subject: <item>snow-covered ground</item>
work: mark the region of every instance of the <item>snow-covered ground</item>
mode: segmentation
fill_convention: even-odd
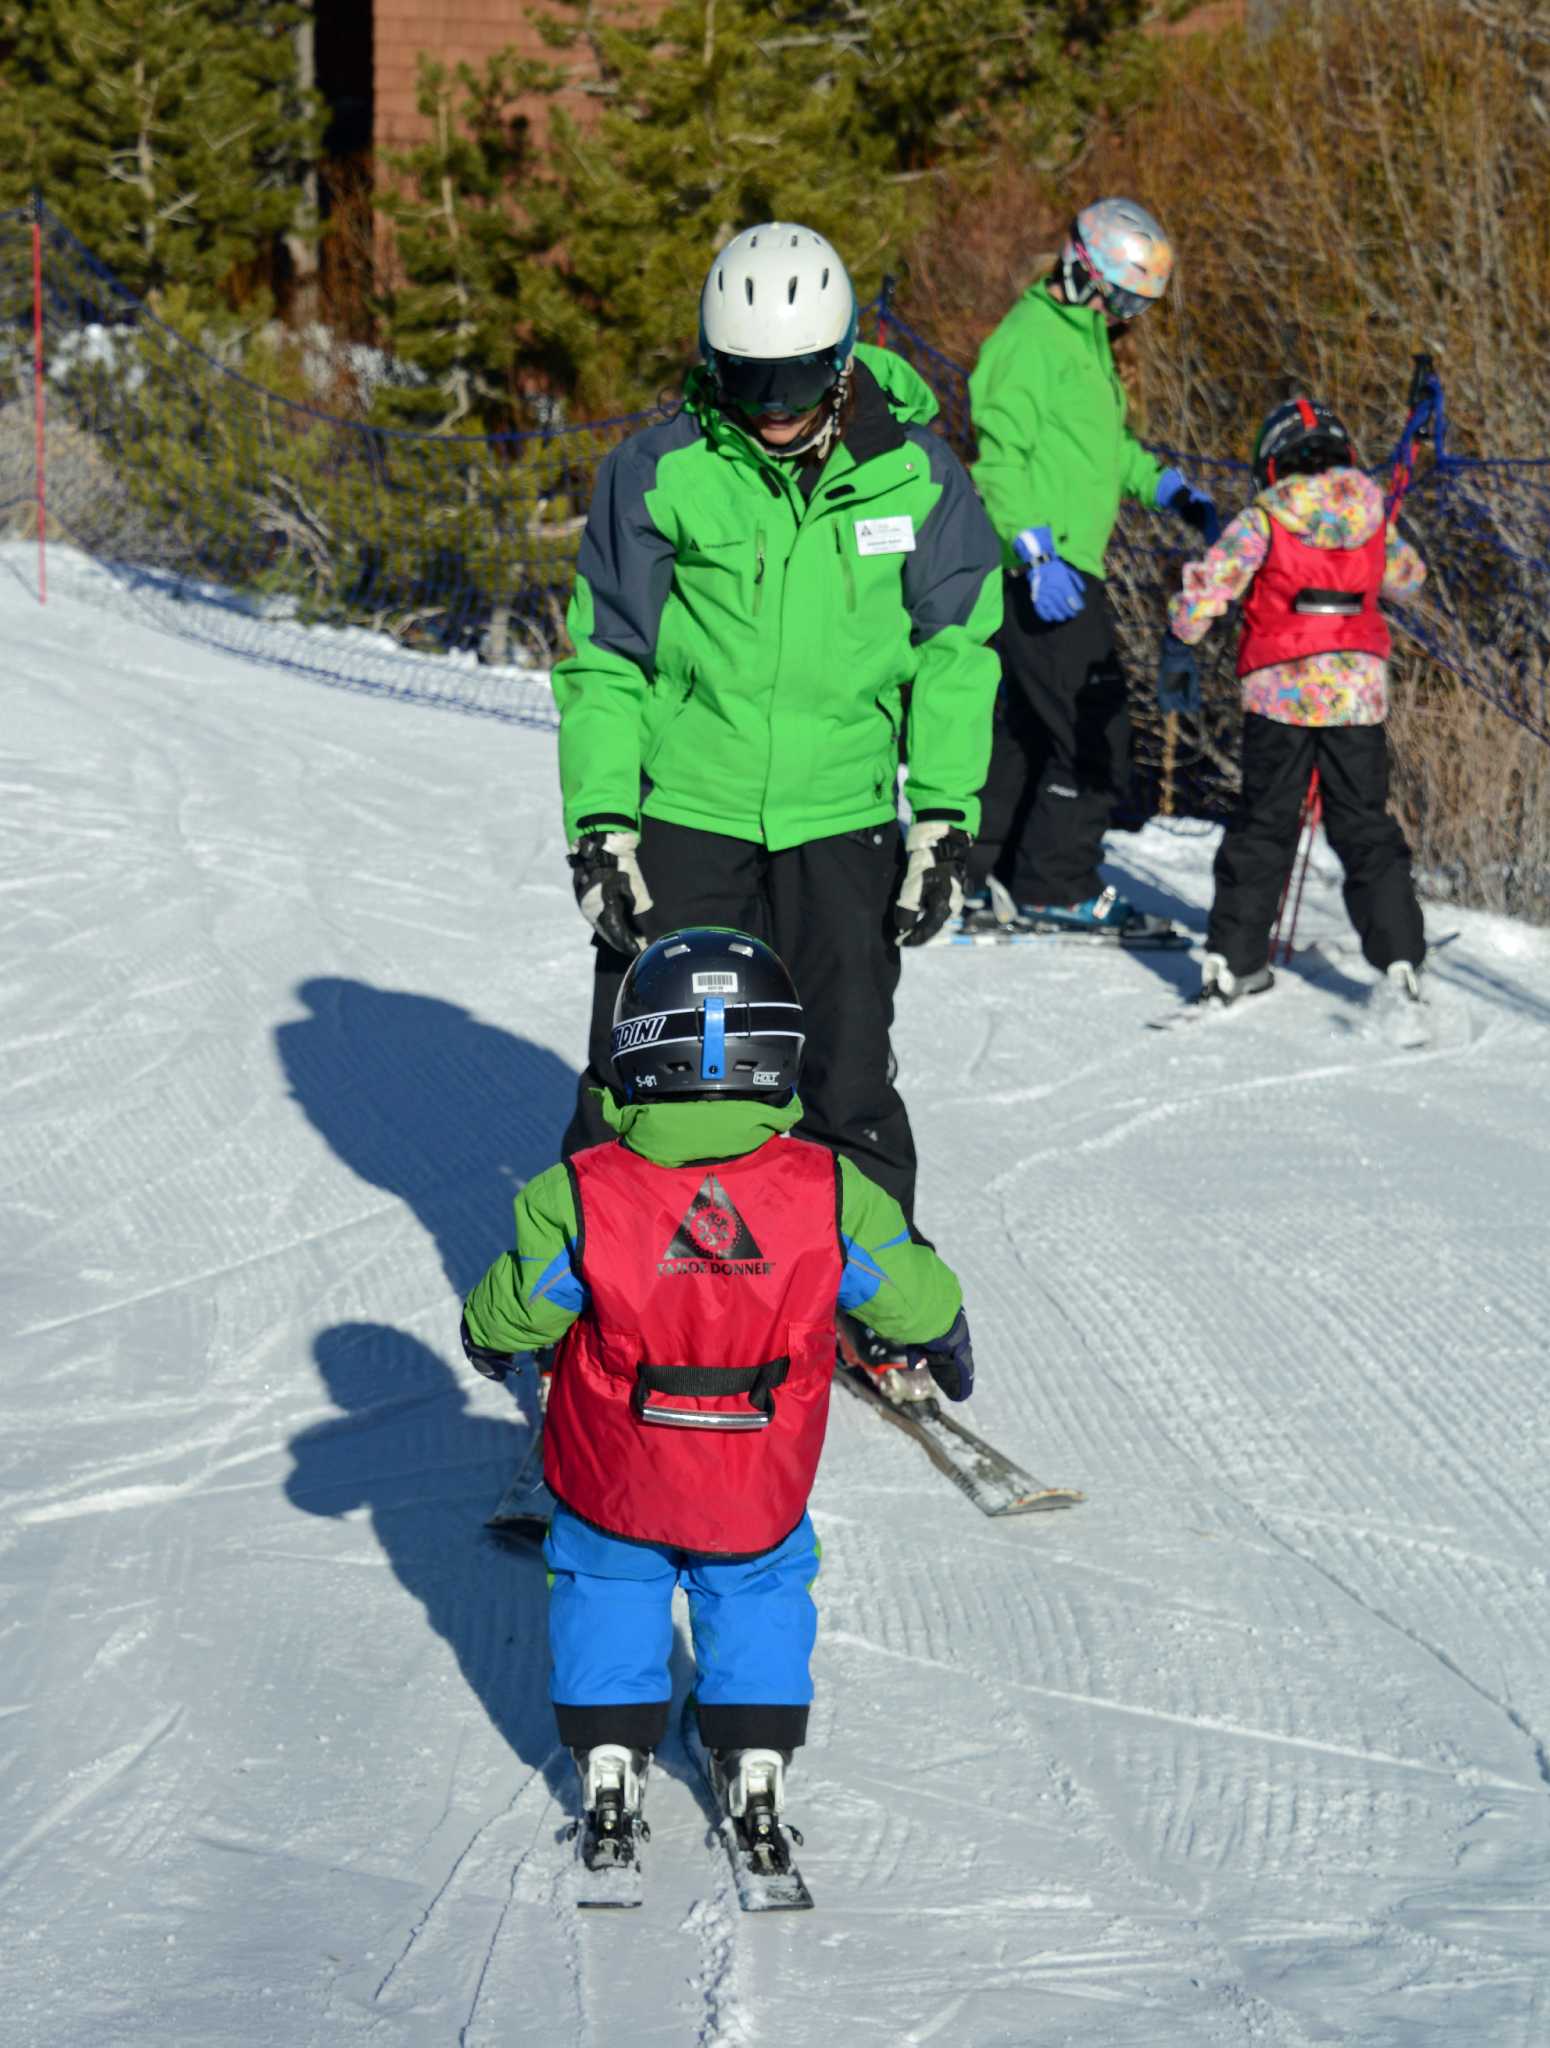
[[[641,1913],[580,1921],[562,1903],[569,1782],[545,1705],[542,1563],[495,1548],[480,1528],[526,1439],[525,1399],[474,1379],[457,1353],[457,1295],[507,1240],[511,1191],[555,1152],[583,1039],[589,957],[562,863],[551,734],[335,690],[166,638],[60,571],[40,612],[16,555],[0,566],[3,1287],[0,2037],[23,2048],[645,2043],[1083,2048],[1540,2047],[1550,2038],[1550,1373],[1550,933],[1437,907],[1432,1045],[1400,1050],[1369,1006],[1330,870],[1315,875],[1301,930],[1332,945],[1230,1021],[1162,1035],[1143,1028],[1194,973],[1186,957],[942,949],[907,961],[897,1045],[923,1157],[921,1219],[965,1274],[983,1380],[968,1417],[1044,1477],[1088,1490],[1074,1514],[985,1521],[902,1438],[842,1401],[814,1503],[824,1543],[817,1711],[791,1791],[816,1913],[742,1919],[676,1746],[653,1782],[649,1901]],[[1156,828],[1112,848],[1143,900],[1202,928],[1211,836]]]

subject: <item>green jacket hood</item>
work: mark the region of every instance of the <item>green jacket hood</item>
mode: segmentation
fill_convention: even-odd
[[[935,394],[923,378],[902,356],[887,348],[869,344],[857,343],[855,357],[869,369],[883,391],[892,410],[904,423],[927,424],[936,417],[940,409]]]
[[[795,1094],[783,1105],[743,1099],[619,1103],[610,1093],[602,1092],[603,1117],[631,1149],[656,1164],[672,1167],[698,1161],[740,1157],[754,1150],[770,1138],[793,1128],[803,1116],[801,1101]]]

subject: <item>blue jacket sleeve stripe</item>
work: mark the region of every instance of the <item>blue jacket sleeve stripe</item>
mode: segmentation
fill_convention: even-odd
[[[559,1307],[579,1313],[586,1305],[586,1291],[571,1267],[569,1249],[550,1260],[544,1271],[528,1291],[529,1300],[537,1300],[547,1296]],[[536,1262],[524,1256],[523,1263]]]
[[[853,1239],[842,1233],[841,1241],[845,1254],[845,1264],[837,1299],[839,1308],[848,1311],[854,1310],[873,1298],[887,1277],[870,1254]]]

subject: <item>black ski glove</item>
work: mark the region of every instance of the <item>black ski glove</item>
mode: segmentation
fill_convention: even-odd
[[[605,945],[630,958],[642,951],[647,943],[635,920],[653,905],[636,857],[640,836],[627,822],[609,818],[583,819],[581,833],[568,852],[577,903]]]
[[[970,1333],[965,1312],[961,1308],[953,1325],[943,1336],[926,1345],[907,1347],[907,1360],[912,1367],[924,1364],[944,1396],[955,1403],[967,1399],[972,1392],[974,1381],[974,1367]]]
[[[918,946],[927,943],[962,909],[968,861],[973,842],[970,834],[959,824],[943,817],[924,817],[911,824],[906,839],[907,867],[893,913],[898,945]]]
[[[482,1376],[498,1383],[505,1381],[514,1361],[515,1354],[504,1353],[474,1343],[464,1314],[460,1324],[460,1336],[465,1357]]]

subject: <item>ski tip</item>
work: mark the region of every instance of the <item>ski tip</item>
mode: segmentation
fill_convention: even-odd
[[[1048,1488],[1002,1506],[986,1509],[994,1517],[1005,1517],[1069,1509],[1085,1503],[1087,1496],[1080,1490],[1069,1488]]]

